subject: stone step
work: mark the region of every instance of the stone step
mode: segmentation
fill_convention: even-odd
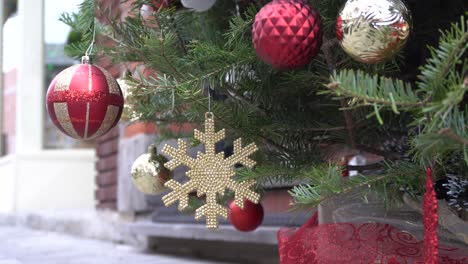
[[[151,237],[165,237],[177,239],[189,239],[198,240],[219,241],[248,243],[254,243],[270,245],[277,245],[277,232],[280,227],[268,226],[261,226],[254,231],[250,232],[239,232],[230,225],[220,225],[218,230],[208,230],[204,224],[178,223],[165,223],[145,221],[140,221],[127,226],[132,234]]]
[[[0,264],[22,264],[22,263],[15,259],[2,259],[0,255]]]
[[[193,257],[186,258],[159,254],[152,254],[131,246],[75,237],[57,233],[40,231],[23,228],[7,226],[0,226],[0,264],[105,264],[125,264],[129,263],[148,264],[160,263],[169,264],[218,264],[223,262],[205,260]]]
[[[261,226],[252,232],[240,232],[236,230],[230,225],[220,225],[218,230],[207,230],[205,224],[177,223],[179,222],[168,223],[164,223],[145,221],[147,222],[140,221],[128,226],[129,232],[135,236],[142,236],[148,238],[148,248],[159,252],[174,255],[195,255],[210,259],[218,259],[224,261],[239,263],[262,264],[278,264],[279,262],[277,239],[278,226]]]

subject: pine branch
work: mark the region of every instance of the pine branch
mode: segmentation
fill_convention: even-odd
[[[411,109],[422,106],[429,101],[429,98],[422,100],[413,92],[410,85],[401,81],[388,78],[370,75],[360,71],[344,70],[337,74],[335,73],[331,78],[331,82],[325,86],[330,90],[322,92],[322,94],[328,94],[332,93],[341,98],[351,98],[350,102],[352,106],[372,106],[373,104],[377,104],[383,107],[390,107],[395,113],[399,113],[398,108],[399,107],[403,109]]]
[[[337,40],[335,38],[331,39],[327,39],[324,35],[324,43],[321,48],[325,56],[325,58],[329,67],[330,71],[335,72],[336,68],[336,59],[333,53],[332,48],[338,44]],[[346,128],[348,132],[348,143],[352,148],[356,148],[356,134],[354,120],[352,113],[350,109],[343,110],[343,115],[345,120]],[[343,108],[348,106],[348,104],[345,100],[341,99],[340,103]]]
[[[462,137],[454,132],[451,128],[442,128],[437,134],[445,136],[463,145],[468,145],[468,139],[463,137]]]
[[[297,132],[322,132],[337,131],[346,130],[346,127],[342,126],[337,126],[339,127],[322,127],[312,128],[308,127],[294,128],[280,128],[276,129],[277,131],[282,132],[292,132],[290,131]]]
[[[264,164],[257,167],[253,170],[243,168],[237,171],[236,172],[238,179],[236,180],[243,181],[255,179],[259,184],[266,183],[270,183],[274,182],[279,183],[289,183],[298,178],[297,173],[298,175],[299,170],[292,168],[275,164]]]
[[[184,91],[188,88],[185,87],[195,87],[196,90],[201,90],[202,85],[201,87],[200,83],[209,79],[220,75],[233,68],[248,62],[251,59],[245,59],[247,60],[240,61],[233,64],[229,64],[222,67],[203,74],[199,76],[194,76],[188,73],[187,73],[184,82],[178,83],[174,78],[170,78],[166,76],[156,79],[149,80],[145,78],[139,79],[134,79],[138,86],[139,87],[145,87],[152,88],[144,92],[149,95],[156,93],[160,89],[175,89],[180,91]]]
[[[84,55],[91,42],[93,38],[93,30],[95,26],[96,7],[94,0],[85,0],[79,5],[79,9],[78,13],[62,13],[59,18],[59,22],[60,21],[71,27],[73,31],[78,32],[81,36],[80,42],[76,43],[68,43],[65,47],[65,54],[71,57],[75,58],[79,58]]]
[[[370,177],[360,176],[355,176],[346,180],[341,174],[341,168],[329,165],[328,167],[322,166],[323,167],[318,166],[314,167],[306,176],[309,181],[309,183],[296,186],[288,193],[293,197],[295,205],[299,207],[315,207],[324,201],[340,195],[352,192],[352,191],[372,184],[379,181],[383,180],[385,176]]]
[[[356,134],[354,120],[350,109],[345,109],[344,111],[343,109],[345,122],[346,124],[346,128],[348,132],[348,142],[351,147],[355,149],[356,147]],[[340,102],[343,108],[347,107],[349,105],[348,104],[345,100],[341,99]]]
[[[94,18],[96,13],[95,4],[95,0],[85,0],[79,5],[79,9],[78,13],[62,13],[59,18],[59,20],[69,26],[74,30],[83,31],[87,33],[88,35],[92,36],[92,32],[94,24],[94,20],[88,18]]]
[[[245,33],[250,31],[256,14],[257,14],[258,10],[254,5],[251,5],[243,15],[244,16],[234,16],[229,22],[229,28],[224,35],[225,39],[227,40],[225,46],[232,49],[232,48],[236,47],[239,43],[243,43],[250,40],[250,35]]]
[[[412,139],[412,151],[421,164],[426,164],[433,160],[441,162],[447,157],[456,153],[460,153],[465,157],[465,161],[468,166],[468,149],[467,145],[468,137],[468,131],[467,127],[468,121],[468,108],[465,108],[465,111],[460,111],[456,108],[448,113],[444,119],[435,119],[425,127],[421,133]]]
[[[166,63],[169,68],[170,66],[170,68],[174,74],[175,75],[179,77],[183,77],[184,75],[176,69],[172,62],[168,57],[166,53],[166,34],[161,34],[160,43],[161,50],[160,48],[160,50],[161,54],[160,54],[163,59]],[[176,35],[177,39],[180,39],[177,37]],[[185,52],[185,48],[184,46],[184,50]]]
[[[431,102],[424,107],[423,111],[431,124],[430,126],[436,129],[440,128],[440,122],[445,122],[448,116],[450,116],[454,109],[462,106],[466,93],[468,93],[468,86],[464,85],[465,78],[466,77],[462,74],[468,72],[468,61],[466,58],[463,64],[460,68],[459,72],[451,72],[446,78],[446,91],[443,97],[436,100],[431,100]]]
[[[317,166],[308,171],[303,173],[304,178],[308,179],[309,183],[296,186],[289,192],[294,199],[296,207],[314,207],[325,201],[357,190],[361,190],[360,194],[364,196],[367,193],[361,189],[366,188],[370,190],[378,191],[381,200],[388,206],[401,202],[402,191],[407,192],[412,196],[416,196],[417,193],[421,193],[424,180],[424,176],[423,169],[410,163],[396,163],[394,164],[387,164],[387,169],[386,173],[380,175],[372,176],[357,175],[350,178],[343,178],[340,168],[335,166]]]
[[[468,20],[462,15],[460,23],[454,23],[450,29],[450,30],[441,31],[441,35],[438,48],[430,48],[432,56],[428,61],[421,69],[421,73],[419,77],[420,81],[419,85],[420,91],[423,91],[432,96],[437,96],[435,97],[443,96],[447,88],[445,79],[448,74],[456,70],[456,68],[468,47],[467,43],[468,41],[468,32],[466,29]]]

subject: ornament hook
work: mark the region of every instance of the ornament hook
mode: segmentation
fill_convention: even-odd
[[[93,54],[94,50],[96,35],[96,25],[95,27],[96,22],[96,18],[94,18],[93,21],[93,37],[91,42],[89,46],[85,52],[85,57],[88,57]]]
[[[174,112],[175,106],[175,90],[173,87],[172,92],[172,105],[171,112]]]
[[[148,152],[150,155],[152,159],[155,159],[156,158],[158,153],[157,152],[157,148],[155,144],[151,144],[148,148]]]
[[[213,112],[206,112],[205,115],[205,119],[209,120],[213,120],[214,119],[214,115]]]
[[[84,56],[82,56],[81,60],[81,64],[91,64],[91,60],[90,56],[86,55]]]
[[[211,93],[210,88],[211,87],[207,86],[208,100],[208,111],[211,112]]]
[[[211,112],[211,92],[210,85],[205,83],[202,83],[201,91],[203,96],[205,95],[205,90],[206,88],[206,92],[208,99],[208,112]]]

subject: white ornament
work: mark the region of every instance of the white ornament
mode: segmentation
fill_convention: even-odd
[[[154,10],[151,6],[147,5],[142,5],[140,11],[140,13],[143,19],[146,20],[151,16],[154,11]]]
[[[208,10],[215,4],[216,0],[181,0],[183,6],[187,8],[192,9],[198,12],[203,12]]]
[[[369,165],[369,163],[367,159],[364,155],[360,154],[358,154],[350,158],[347,165],[352,166],[362,166]],[[355,170],[349,170],[349,175],[350,177],[355,176],[359,174],[359,172]]]

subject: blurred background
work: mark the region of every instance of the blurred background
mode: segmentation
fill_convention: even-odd
[[[42,8],[34,3],[39,1],[24,1],[23,5],[32,10],[22,10],[29,15],[21,19],[18,1],[2,1],[3,40],[2,59],[3,80],[1,86],[1,133],[0,144],[1,150],[0,169],[1,195],[0,210],[5,212],[40,209],[54,209],[72,207],[93,207],[94,182],[92,178],[94,171],[94,143],[75,140],[66,136],[55,128],[45,113],[44,95],[52,78],[65,68],[78,62],[64,55],[63,48],[69,37],[70,28],[58,20],[61,13],[77,11],[80,0],[61,1],[57,0],[45,0]]]

